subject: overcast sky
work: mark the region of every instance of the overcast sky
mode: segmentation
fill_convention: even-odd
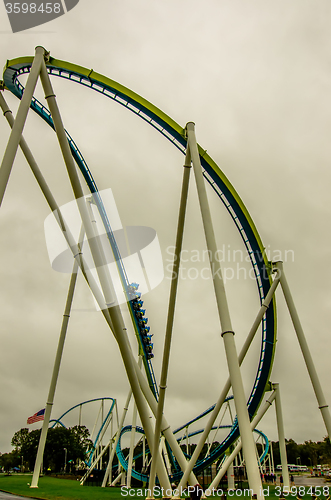
[[[196,124],[197,140],[223,170],[243,200],[271,257],[288,256],[285,269],[328,403],[331,399],[329,326],[331,321],[330,272],[330,127],[331,123],[330,84],[330,25],[331,7],[328,0],[267,1],[263,0],[164,0],[83,0],[66,15],[37,28],[12,35],[3,4],[0,19],[0,49],[2,65],[9,59],[34,53],[35,45],[43,45],[54,57],[94,69],[142,95],[184,127],[192,119]],[[51,270],[44,237],[44,220],[50,212],[20,152],[16,159],[0,213],[1,255],[0,322],[1,364],[0,452],[8,452],[13,433],[26,425],[26,419],[45,405],[70,276]],[[53,83],[65,125],[86,158],[99,189],[112,188],[122,224],[150,226],[158,232],[165,266],[165,280],[144,297],[149,323],[154,334],[155,372],[159,379],[169,287],[169,246],[174,244],[182,174],[183,155],[143,121],[111,101],[73,83],[54,78]],[[165,412],[172,427],[180,426],[215,402],[228,375],[211,280],[190,279],[189,268],[201,270],[208,263],[188,261],[180,281]],[[117,398],[120,408],[124,406],[128,384],[117,345],[92,300],[83,279],[79,279],[52,416],[58,416],[80,401],[105,396]],[[278,339],[272,381],[280,383],[286,436],[298,441],[323,439],[326,433],[283,298],[278,290]],[[72,201],[72,195],[54,133],[31,112],[24,133],[59,204]],[[255,283],[242,277],[227,281],[230,308],[238,351],[259,308]],[[187,258],[202,254],[205,246],[194,180],[192,175],[184,242]],[[209,191],[219,249],[244,250],[241,241],[221,202]],[[242,371],[248,397],[257,369],[260,339],[256,339]],[[272,440],[278,440],[273,407],[259,426]],[[10,133],[4,118],[0,122],[0,148],[2,156]],[[4,95],[15,112],[18,101],[6,91]],[[224,267],[237,266],[233,260]]]

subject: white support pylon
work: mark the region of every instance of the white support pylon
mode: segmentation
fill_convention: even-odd
[[[157,460],[161,457],[157,453],[161,432],[162,420],[165,400],[169,362],[176,302],[177,291],[179,275],[179,269],[183,238],[188,193],[191,164],[191,156],[188,148],[186,153],[183,176],[181,196],[178,219],[177,232],[175,246],[175,258],[173,264],[173,278],[171,282],[167,321],[163,353],[159,390],[159,399],[157,405],[157,409],[154,436],[152,460],[149,481],[149,489],[152,496],[154,491]],[[196,479],[191,477],[192,483]]]
[[[64,345],[69,318],[70,314],[71,304],[77,277],[78,263],[78,259],[76,259],[74,264],[70,282],[67,300],[63,317],[62,325],[54,365],[52,377],[45,410],[45,415],[42,428],[34,471],[31,483],[31,488],[38,488],[39,474],[42,462],[44,449],[51,412],[60,366]],[[23,153],[25,156],[38,183],[48,202],[51,209],[56,210],[59,216],[59,222],[62,230],[66,233],[65,225],[60,212],[52,195],[25,140],[21,134],[19,143]],[[15,130],[15,121],[13,115],[6,102],[2,93],[0,91],[0,106],[12,130]],[[78,244],[74,246],[78,249],[81,257],[80,243],[83,239],[82,232]]]
[[[308,345],[296,308],[292,296],[284,271],[283,264],[282,262],[277,262],[273,265],[280,271],[281,275],[280,281],[282,289],[292,321],[297,337],[307,369],[315,394],[318,403],[318,407],[321,413],[329,439],[331,439],[331,418],[328,404],[327,403],[322,388]]]
[[[112,321],[109,314],[109,311],[104,309],[104,305],[105,301],[88,267],[85,262],[83,255],[72,236],[62,217],[61,212],[37,164],[23,136],[20,137],[20,146],[43,193],[52,211],[57,213],[58,216],[57,220],[72,252],[97,302],[111,330],[116,338],[116,335]],[[0,104],[3,110],[9,124],[13,129],[15,122],[11,112],[7,105],[1,91],[0,93]],[[66,144],[68,148],[66,139],[62,138],[62,144]],[[51,92],[50,98],[55,98],[55,95]],[[71,155],[65,154],[66,158],[69,159]],[[60,131],[62,123],[60,118]],[[46,72],[46,76],[48,79],[47,70]]]
[[[81,270],[84,277],[100,308],[103,309],[104,305],[104,298],[100,292],[92,273],[91,273],[79,248],[63,218],[61,211],[47,183],[40,170],[36,161],[22,134],[20,141],[20,147],[43,194],[52,212],[56,214],[55,218],[58,223],[64,237],[67,242],[70,249]],[[8,106],[3,96],[3,92],[0,92],[0,105],[7,120],[11,128],[13,128],[15,121],[11,111]],[[113,326],[108,311],[103,311],[110,328],[113,330]]]
[[[239,454],[242,447],[242,443],[240,440],[231,453],[222,464],[222,465],[213,481],[212,482],[209,487],[209,490],[212,491],[212,489],[217,487],[221,479],[227,470],[229,466]],[[251,427],[252,431],[254,430],[266,412],[270,407],[272,403],[276,396],[276,392],[275,389],[266,401],[262,407],[258,412],[258,413],[254,418],[251,423]]]
[[[282,469],[283,483],[284,487],[288,489],[290,485],[288,466],[286,448],[285,436],[283,418],[281,403],[279,384],[271,384],[276,392],[276,399],[275,397],[276,405],[276,417],[277,423],[280,453]]]
[[[270,452],[271,462],[271,466],[272,474],[275,474],[274,459],[273,454],[273,450],[272,441],[270,441]]]
[[[216,260],[217,252],[217,247],[202,170],[195,134],[195,128],[194,123],[189,122],[186,127],[188,140],[195,176],[198,193],[200,207],[208,251],[210,256],[210,262],[216,299],[222,331],[221,335],[223,338],[227,360],[230,378],[233,391],[240,433],[243,445],[249,486],[258,499],[264,499],[260,474],[255,449],[255,444],[250,424],[246,401],[234,337],[222,274],[219,264]]]
[[[44,419],[40,436],[35,464],[30,488],[38,488],[39,476],[43,459],[49,423],[51,415],[57,383],[59,375],[61,363],[64,347],[68,326],[73,299],[78,273],[78,263],[75,259],[70,281],[68,293],[62,323],[58,344],[49,391],[45,409]],[[84,238],[84,231],[82,227],[79,237],[78,245],[81,246]]]
[[[93,259],[107,307],[107,311],[102,311],[106,318],[109,315],[112,325],[112,330],[118,344],[126,371],[133,393],[135,399],[142,424],[144,428],[149,445],[152,446],[153,440],[153,431],[150,424],[148,411],[146,402],[141,391],[139,384],[136,378],[134,364],[132,359],[124,321],[119,306],[115,303],[116,296],[103,253],[102,248],[94,234],[94,229],[90,220],[79,178],[70,149],[55,96],[45,63],[43,60],[40,73],[41,81],[54,124],[55,130],[78,207],[79,212],[83,223]],[[161,485],[166,490],[170,489],[171,487],[164,463],[160,460],[158,463],[158,474]]]
[[[126,481],[126,484],[127,488],[131,488],[132,467],[133,467],[134,446],[136,429],[137,413],[137,408],[136,404],[134,404],[132,420],[132,427],[130,439],[130,447],[128,465]],[[141,367],[142,362],[142,358],[140,355],[139,357],[138,365],[140,369]]]
[[[217,417],[226,397],[231,386],[230,378],[228,378],[216,404],[215,407],[211,413],[207,423],[198,443],[190,460],[187,464],[186,469],[179,484],[179,489],[184,487],[188,479],[189,475],[198,459],[207,437]],[[239,365],[241,365],[255,336],[255,335],[264,315],[270,304],[280,281],[280,272],[278,271],[271,286],[261,306],[239,355]]]
[[[13,164],[19,145],[25,123],[30,107],[31,101],[40,73],[46,52],[43,47],[37,46],[35,50],[35,56],[31,68],[23,95],[16,115],[15,122],[12,129],[2,161],[0,169],[0,206],[1,206]]]

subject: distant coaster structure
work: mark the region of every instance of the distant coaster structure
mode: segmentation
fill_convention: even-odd
[[[81,414],[83,406],[88,405],[92,403],[101,402],[100,409],[97,416],[91,436],[93,440],[93,444],[87,455],[86,462],[86,466],[90,466],[92,462],[98,456],[99,449],[102,445],[102,440],[113,418],[113,413],[116,406],[116,399],[108,397],[104,397],[102,398],[95,398],[91,400],[84,401],[71,407],[56,419],[51,419],[50,422],[52,428],[59,426],[67,428],[63,420],[69,414],[78,408],[80,411],[78,425],[82,425]],[[104,416],[105,403],[109,403],[109,407]],[[100,420],[100,424],[97,428],[99,418]],[[94,431],[96,431],[96,434],[94,438]]]
[[[81,269],[99,304],[106,304],[101,310],[118,343],[141,420],[153,457],[149,483],[153,486],[156,472],[161,485],[170,486],[170,481],[197,482],[195,475],[221,457],[241,436],[250,486],[260,499],[259,489],[260,481],[250,423],[256,415],[266,391],[271,390],[270,377],[274,357],[276,338],[276,306],[274,292],[282,276],[282,267],[269,262],[259,234],[245,206],[229,180],[205,150],[196,143],[194,125],[191,121],[183,128],[163,112],[145,99],[118,83],[92,70],[51,57],[43,47],[37,47],[35,57],[21,57],[6,62],[1,90],[8,90],[22,101],[14,121],[1,91],[1,106],[12,130],[0,171],[0,203],[3,198],[19,143],[35,175],[51,209],[60,211],[43,179],[22,135],[26,116],[30,107],[56,132],[65,161],[71,184],[79,206],[85,232],[95,260],[102,263],[102,253],[93,239],[93,231],[86,207],[80,206],[79,201],[83,196],[73,161],[75,161],[86,182],[105,228],[121,280],[148,383],[146,384],[123,334],[124,324],[118,307],[113,306],[109,298],[113,289],[108,276],[101,276],[103,298],[93,288],[93,280],[89,276],[83,260],[80,242],[73,242],[60,215],[59,222],[77,264]],[[223,280],[216,278],[213,282],[230,375],[217,403],[204,413],[212,415],[203,434],[209,433],[231,386],[233,391],[237,415],[226,438],[201,461],[193,454],[188,464],[163,414],[167,369],[177,286],[177,282],[171,285],[167,329],[161,377],[159,390],[152,364],[153,346],[141,295],[138,290],[140,284],[129,281],[120,252],[98,189],[83,155],[68,132],[64,129],[50,78],[52,75],[88,88],[101,94],[124,107],[149,124],[185,155],[183,185],[176,244],[179,258],[181,247],[186,205],[189,170],[193,165],[207,245],[212,257],[217,249],[210,216],[205,184],[209,184],[230,215],[244,243],[253,268],[261,306],[239,356],[236,351]],[[239,368],[260,325],[262,333],[260,354],[255,379],[247,403],[245,400]],[[173,469],[168,474],[158,449],[160,433],[165,437]],[[40,76],[50,110],[34,97],[34,90]],[[155,429],[153,434],[148,418],[147,403],[156,418]],[[319,394],[318,399],[323,418],[327,419],[323,397]],[[25,90],[19,78],[27,73],[28,77]],[[141,480],[140,473],[132,470],[132,475]],[[286,284],[282,283],[284,293]],[[300,342],[309,369],[304,350]],[[127,462],[123,461],[124,469]]]

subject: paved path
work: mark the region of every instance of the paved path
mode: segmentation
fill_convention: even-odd
[[[326,481],[324,477],[315,477],[308,475],[304,476],[294,476],[294,482],[296,486],[301,486],[299,485],[306,486],[320,486],[325,484],[329,484],[330,486],[330,483],[326,483]]]
[[[0,500],[21,500],[27,497],[23,497],[15,495],[14,495],[0,491]]]

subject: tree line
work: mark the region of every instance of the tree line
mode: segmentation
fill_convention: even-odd
[[[94,446],[90,438],[89,430],[84,426],[76,426],[69,428],[62,427],[49,428],[46,441],[43,462],[43,471],[58,472],[65,470],[68,472],[74,468],[79,461],[84,461]],[[10,444],[15,448],[9,453],[0,454],[0,466],[5,472],[17,468],[27,471],[32,471],[34,467],[39,441],[41,429],[31,431],[27,428],[22,428],[14,434]]]
[[[325,437],[322,441],[315,442],[308,440],[301,444],[297,444],[293,439],[286,440],[286,445],[287,459],[288,463],[293,464],[305,465],[311,467],[321,464],[331,464],[331,446],[329,438]],[[279,446],[279,442],[272,442],[272,446],[275,465],[281,464]]]
[[[58,427],[48,429],[43,462],[43,470],[51,472],[74,471],[78,463],[85,461],[93,448],[93,444],[90,438],[89,430],[84,426],[76,426],[70,428]],[[33,471],[41,430],[30,430],[26,428],[22,428],[14,434],[11,443],[14,449],[9,453],[0,454],[0,468],[6,471],[17,468],[27,471]],[[293,439],[286,440],[287,459],[288,463],[304,465],[311,467],[321,464],[331,464],[331,446],[330,441],[326,436],[322,441],[314,442],[310,440],[298,445]],[[281,463],[279,446],[279,442],[272,442],[273,457],[275,466]],[[192,454],[196,445],[190,443],[188,453]],[[257,444],[259,455],[262,451],[262,444]],[[141,456],[136,462],[137,470],[139,470],[139,460],[143,461]],[[214,449],[219,444],[215,441],[210,449]],[[202,459],[208,449],[203,449],[201,455]],[[186,446],[182,445],[183,451],[186,452]],[[107,462],[107,453],[103,458]],[[135,453],[139,451],[138,446]],[[115,458],[114,464],[118,462]]]
[[[326,437],[321,441],[316,442],[309,440],[301,444],[297,444],[293,439],[285,440],[286,442],[287,460],[289,464],[294,464],[305,465],[309,467],[315,466],[318,464],[331,464],[331,447],[329,438]],[[279,447],[279,441],[275,442],[271,442],[269,452],[272,447],[274,462],[275,466],[281,464],[280,452]],[[207,444],[205,444],[199,456],[199,460],[203,459],[207,451]],[[189,444],[188,451],[190,455],[192,455],[196,446],[195,444]],[[261,444],[257,443],[258,454],[261,455],[263,450]],[[219,442],[214,442],[211,447],[211,451],[219,445]],[[186,444],[181,446],[185,454],[187,449]]]

